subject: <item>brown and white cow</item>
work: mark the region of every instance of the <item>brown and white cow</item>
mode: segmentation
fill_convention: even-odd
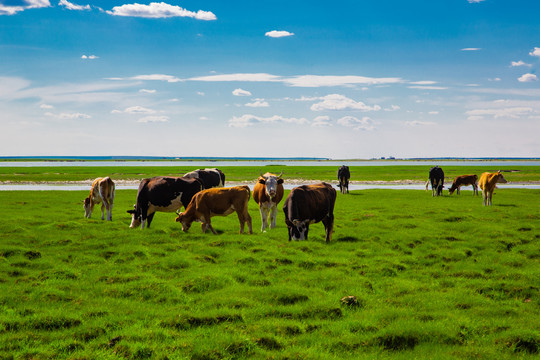
[[[472,174],[474,175],[465,175],[457,176],[454,180],[449,190],[449,195],[452,195],[453,192],[457,190],[457,194],[459,195],[461,186],[465,186],[472,185],[473,191],[473,195],[478,195],[478,185],[477,183],[478,179],[477,175]]]
[[[192,179],[180,177],[155,177],[141,180],[138,190],[136,203],[133,210],[126,211],[132,215],[131,229],[141,225],[142,230],[145,226],[149,227],[156,212],[175,212],[183,206],[187,208],[188,205],[195,194],[203,189],[202,183],[197,179]]]
[[[499,172],[494,173],[490,173],[486,172],[482,174],[479,181],[479,185],[483,192],[483,206],[492,206],[492,196],[495,189],[497,183],[507,183],[507,181],[504,177],[500,170]]]
[[[315,223],[322,221],[324,225],[326,233],[325,242],[330,242],[333,229],[334,219],[333,211],[337,194],[336,190],[329,184],[324,182],[317,184],[300,186],[292,189],[284,204],[283,209],[285,216],[285,222],[288,226],[289,240],[307,240],[309,228],[309,225]]]
[[[265,231],[266,227],[275,228],[277,215],[277,206],[282,199],[284,194],[283,181],[282,177],[283,172],[278,176],[277,176],[268,172],[264,174],[261,173],[259,178],[253,189],[253,199],[259,206],[262,222],[261,231]]]
[[[112,209],[114,200],[115,192],[115,184],[110,177],[105,177],[103,178],[97,178],[93,181],[90,192],[89,196],[83,200],[85,213],[85,218],[90,218],[95,205],[101,203],[101,210],[102,214],[101,219],[104,220],[104,211],[106,208],[107,214],[107,220],[112,222]]]
[[[245,185],[226,188],[215,188],[203,190],[195,195],[184,212],[179,214],[175,221],[181,223],[183,232],[187,232],[194,221],[203,223],[201,227],[204,234],[208,228],[215,234],[218,234],[213,228],[211,224],[211,216],[226,216],[234,212],[237,213],[240,224],[240,233],[243,233],[245,223],[247,222],[250,235],[252,232],[252,221],[248,211],[248,204],[251,192],[248,186]]]

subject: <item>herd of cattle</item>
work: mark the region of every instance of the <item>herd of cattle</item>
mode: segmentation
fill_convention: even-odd
[[[248,186],[225,187],[225,176],[220,169],[199,169],[186,174],[182,177],[154,177],[141,180],[139,185],[134,209],[126,211],[133,216],[130,227],[149,227],[156,212],[177,212],[176,222],[181,223],[183,232],[187,232],[193,222],[201,222],[202,231],[209,229],[216,234],[211,224],[211,217],[216,216],[226,216],[236,211],[240,224],[240,233],[243,233],[246,222],[250,235],[252,231],[252,221],[247,207],[252,193]],[[322,222],[325,228],[326,242],[330,242],[334,221],[333,211],[337,195],[336,190],[328,183],[322,182],[314,185],[304,185],[293,188],[284,202],[283,208],[290,241],[307,239],[310,224]],[[277,207],[284,195],[282,173],[278,175],[269,173],[261,174],[253,188],[253,199],[258,204],[262,221],[261,232],[276,227]],[[101,203],[102,221],[107,211],[107,220],[112,220],[112,210],[115,193],[115,183],[108,177],[95,179],[92,184],[89,196],[84,200],[85,217],[90,218],[95,205]],[[456,177],[448,193],[456,191],[459,195],[461,186],[473,185],[473,194],[478,194],[478,183],[483,192],[483,205],[491,205],[492,195],[497,183],[507,183],[500,171],[494,173],[483,173],[478,181],[477,175],[464,175]],[[437,166],[430,169],[426,190],[431,182],[433,196],[441,196],[444,183],[444,171]],[[350,176],[349,167],[344,165],[338,169],[339,190],[347,195]],[[178,212],[184,206],[185,212]]]

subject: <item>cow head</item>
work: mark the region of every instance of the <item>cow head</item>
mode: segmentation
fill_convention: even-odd
[[[135,209],[131,210],[127,210],[127,214],[128,213],[132,215],[132,221],[130,225],[130,228],[135,228],[141,225],[141,214]]]
[[[496,179],[497,179],[496,183],[507,183],[507,181],[504,177],[500,170],[496,173]]]
[[[91,201],[91,199],[92,198],[88,197],[83,200],[83,205],[85,212],[85,216],[86,218],[90,218],[93,210],[94,205]]]
[[[192,221],[189,221],[185,215],[183,214],[185,213],[179,213],[176,219],[175,220],[176,222],[180,222],[182,226],[182,231],[187,232],[189,229],[192,223]]]
[[[454,182],[450,188],[449,189],[449,195],[452,195],[453,193],[458,187],[455,182]]]
[[[289,234],[289,239],[298,240],[307,240],[308,233],[309,229],[310,220],[292,220],[292,222],[287,222]]]
[[[276,196],[278,185],[283,184],[284,180],[280,178],[282,177],[283,171],[282,171],[279,176],[277,176],[268,172],[263,175],[260,171],[260,176],[258,180],[259,183],[265,185],[265,191],[267,195],[272,199],[275,195]]]

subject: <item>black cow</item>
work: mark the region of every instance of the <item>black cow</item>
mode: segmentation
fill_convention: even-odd
[[[339,181],[339,187],[342,194],[349,193],[348,187],[349,183],[350,175],[349,167],[345,165],[342,165],[338,170],[337,176]]]
[[[309,224],[316,223],[322,221],[325,227],[326,235],[326,242],[330,242],[333,229],[334,217],[333,212],[337,194],[335,189],[329,184],[324,182],[317,184],[300,186],[292,189],[284,204],[283,209],[285,216],[285,222],[288,228],[289,240],[303,240],[308,238]]]
[[[429,174],[429,178],[427,182],[426,183],[426,192],[430,183],[431,183],[432,189],[432,196],[437,196],[442,195],[442,193],[444,182],[444,173],[441,167],[435,166],[430,169]]]
[[[220,170],[216,168],[208,168],[204,169],[198,169],[185,174],[184,177],[188,178],[192,178],[199,179],[202,183],[205,189],[216,187],[224,187],[225,183],[225,177],[224,173]]]
[[[136,203],[133,210],[126,211],[132,215],[131,229],[140,225],[143,229],[146,223],[149,228],[156,211],[167,212],[174,212],[178,210],[183,206],[186,208],[195,194],[203,189],[203,185],[200,180],[180,177],[155,177],[141,180],[138,190]]]

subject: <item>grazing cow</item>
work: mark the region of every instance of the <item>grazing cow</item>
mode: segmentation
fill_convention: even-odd
[[[97,178],[93,181],[90,192],[89,196],[83,200],[85,212],[85,217],[90,219],[95,204],[101,203],[101,210],[102,214],[101,219],[104,220],[104,211],[106,208],[107,214],[107,220],[112,221],[112,209],[114,200],[115,192],[115,184],[110,177],[105,177],[103,178]]]
[[[204,190],[196,194],[186,208],[185,212],[179,214],[175,221],[181,223],[183,232],[188,231],[194,220],[202,223],[202,230],[204,234],[208,228],[215,234],[218,234],[213,228],[211,224],[211,217],[217,215],[222,216],[226,216],[236,211],[240,224],[240,233],[243,233],[245,223],[247,222],[250,235],[252,232],[252,221],[248,211],[248,204],[250,196],[250,188],[245,185],[226,188],[216,188]]]
[[[133,210],[126,211],[132,215],[132,220],[130,228],[134,228],[140,225],[142,230],[146,224],[149,228],[156,212],[174,212],[180,209],[182,206],[187,207],[194,195],[203,189],[203,185],[198,179],[194,179],[179,177],[155,177],[141,180],[138,190],[136,203]]]
[[[426,183],[426,192],[428,189],[428,187],[431,182],[432,190],[432,196],[437,196],[442,195],[442,193],[444,182],[444,173],[441,167],[435,166],[430,169],[429,174],[429,178],[427,182]]]
[[[495,173],[490,173],[486,172],[482,174],[479,181],[479,185],[483,192],[483,206],[492,206],[492,196],[495,189],[497,183],[507,183],[507,181],[502,174],[501,171],[499,171]]]
[[[452,194],[456,189],[458,195],[460,194],[460,190],[461,186],[463,186],[472,185],[473,189],[473,196],[478,194],[478,186],[477,182],[478,178],[477,175],[462,175],[456,177],[453,182],[452,185],[449,190],[449,195],[453,195]]]
[[[220,170],[216,168],[209,168],[205,169],[198,169],[185,174],[184,177],[188,178],[192,178],[199,179],[202,183],[205,189],[216,187],[223,187],[225,183],[225,177],[224,173]]]
[[[281,178],[283,172],[278,176],[277,176],[268,172],[263,175],[261,173],[259,178],[253,189],[253,199],[259,206],[262,222],[262,226],[261,231],[264,232],[270,221],[270,228],[275,228],[277,215],[277,205],[282,200],[284,192],[283,183],[284,182]]]
[[[285,222],[288,228],[289,240],[303,240],[308,238],[309,224],[316,223],[322,221],[325,227],[326,235],[326,243],[330,242],[333,229],[334,217],[333,212],[337,194],[335,189],[329,184],[323,182],[318,184],[300,186],[292,189],[284,204],[283,209],[285,216]]]
[[[349,167],[344,165],[339,168],[337,175],[339,182],[339,187],[342,194],[350,193],[349,192],[348,187],[349,183],[350,175]]]

